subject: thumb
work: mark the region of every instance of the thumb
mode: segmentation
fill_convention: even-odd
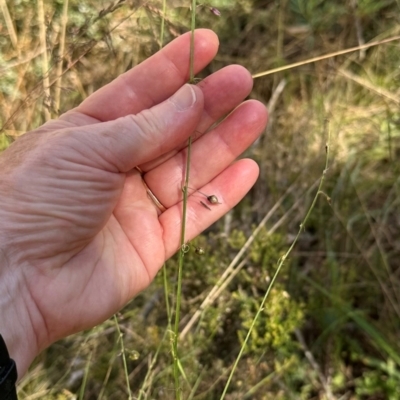
[[[152,160],[178,146],[194,132],[200,120],[203,110],[203,94],[200,88],[193,85],[185,84],[173,96],[161,103],[136,115],[128,115],[115,120],[82,127],[85,133],[84,135],[80,134],[79,140],[85,147],[89,146],[92,163],[99,155],[100,157],[99,163],[103,169],[105,160],[111,171],[126,172],[138,165]],[[92,158],[95,154],[95,159]]]

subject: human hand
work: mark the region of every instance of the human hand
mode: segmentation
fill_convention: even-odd
[[[232,208],[253,185],[258,175],[258,166],[251,160],[234,161],[260,134],[266,123],[266,110],[260,102],[248,101],[237,107],[250,92],[253,83],[249,73],[240,66],[229,66],[211,75],[195,86],[183,85],[188,80],[190,34],[184,34],[155,55],[96,92],[75,109],[23,136],[0,155],[0,321],[0,330],[18,367],[19,376],[23,375],[35,356],[46,347],[58,339],[95,325],[108,318],[148,285],[163,263],[179,249],[182,208],[182,186],[185,173],[187,137],[194,135],[192,151],[189,187],[218,196],[220,204],[207,211],[200,203],[197,191],[189,196],[185,239],[190,240]],[[195,37],[195,73],[204,68],[216,54],[219,41],[211,31],[197,30]],[[167,209],[162,214],[149,198],[136,165],[143,171],[146,184]],[[235,111],[215,128],[204,134],[209,127],[235,107]]]

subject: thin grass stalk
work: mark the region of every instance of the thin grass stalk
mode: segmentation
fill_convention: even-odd
[[[61,20],[61,31],[59,44],[58,63],[57,62],[56,76],[58,77],[58,81],[55,88],[55,108],[57,113],[59,112],[62,77],[63,58],[64,58],[65,45],[66,29],[68,21],[68,10],[69,0],[64,0],[62,17]]]
[[[380,238],[372,220],[371,214],[367,208],[367,206],[361,196],[358,190],[356,182],[355,183],[352,175],[350,179],[357,197],[365,216],[369,226],[370,230],[375,241],[382,261],[382,264],[387,274],[387,280],[390,282],[392,291],[396,297],[397,291],[395,285],[392,279],[390,267],[384,246],[383,246]]]
[[[277,57],[280,62],[283,57],[283,53],[284,33],[284,23],[285,11],[287,0],[282,0],[279,2],[278,21],[278,32],[276,41]]]
[[[160,50],[163,46],[165,32],[165,28],[166,10],[166,0],[163,0],[162,13],[161,23],[160,36]]]
[[[167,273],[166,264],[164,264],[162,269],[163,271],[163,279],[165,298],[166,308],[168,320],[168,328],[170,331],[171,325],[171,317],[172,319],[171,311],[171,307],[169,301],[169,291],[168,278]],[[165,33],[165,29],[166,7],[166,0],[163,0],[162,16],[161,20],[160,39],[160,51],[163,47]]]
[[[47,105],[50,101],[50,91],[49,74],[48,76],[49,68],[48,57],[47,53],[46,34],[46,29],[44,13],[44,7],[43,0],[37,0],[38,14],[38,19],[40,31],[40,44],[43,52],[42,55],[42,63],[43,85],[43,91],[45,96],[43,109],[44,113],[45,120],[47,121],[51,119],[51,114]]]
[[[85,391],[88,377],[90,366],[91,360],[93,353],[90,353],[89,359],[88,360],[86,364],[85,371],[83,379],[80,390],[79,396],[79,400],[83,400],[84,398]]]
[[[326,158],[325,167],[322,174],[316,195],[315,195],[311,204],[301,224],[297,234],[291,245],[285,254],[278,261],[277,269],[269,285],[260,305],[248,331],[242,346],[236,359],[221,397],[220,400],[224,399],[238,364],[242,356],[255,324],[264,308],[265,303],[268,298],[274,284],[286,260],[292,251],[298,240],[309,218],[319,196],[322,192],[322,188],[328,168],[329,162],[330,131],[328,128],[328,137],[326,147]]]
[[[114,315],[114,320],[116,327],[118,335],[118,340],[120,341],[121,345],[121,353],[123,362],[124,370],[124,374],[126,379],[126,383],[128,392],[128,400],[132,400],[132,396],[130,387],[129,376],[127,365],[125,348],[123,339],[123,335],[120,329],[119,325],[118,320],[115,314]]]
[[[331,387],[329,386],[329,382],[323,373],[322,369],[315,359],[312,353],[307,346],[307,345],[302,334],[297,327],[294,331],[296,337],[304,353],[305,357],[306,357],[324,389],[327,400],[334,400],[334,398]]]
[[[0,69],[0,73],[4,73],[4,72],[14,68],[16,68],[20,66],[28,63],[36,58],[42,54],[42,49],[41,49],[33,51],[31,54],[25,55],[22,59],[22,57],[17,60],[4,63]]]
[[[192,0],[192,6],[191,4],[192,9],[191,18],[191,33],[190,52],[189,73],[189,82],[194,85],[194,34],[196,23],[196,0]],[[189,143],[191,140],[191,138],[189,138]]]
[[[167,271],[166,264],[164,264],[162,269],[163,271],[163,276],[164,292],[166,307],[167,316],[168,320],[168,329],[172,328],[171,327],[172,315],[171,310],[171,306],[169,300],[169,292],[170,294],[169,288]]]
[[[180,373],[178,354],[178,338],[179,330],[180,314],[182,291],[182,277],[184,257],[188,249],[188,246],[185,242],[186,220],[187,206],[188,190],[187,190],[189,181],[190,169],[191,145],[191,138],[190,136],[187,152],[186,176],[183,191],[183,210],[182,215],[181,238],[181,245],[179,257],[178,274],[176,297],[175,319],[173,345],[174,369],[174,373],[176,396],[177,400],[181,400],[181,390],[179,381]]]
[[[139,395],[137,399],[138,400],[142,400],[142,396],[144,395],[147,388],[150,388],[150,383],[151,374],[155,366],[162,346],[167,336],[169,329],[167,329],[164,333],[163,337],[157,348],[156,352],[150,363],[149,367],[141,387],[139,390]],[[169,321],[169,326],[170,324],[170,319]]]
[[[177,400],[181,400],[180,375],[180,364],[178,356],[178,346],[179,330],[180,314],[182,290],[182,276],[184,257],[188,248],[185,238],[186,230],[186,224],[187,204],[189,183],[191,154],[192,138],[191,135],[188,140],[187,155],[185,175],[185,183],[183,189],[183,206],[182,215],[181,234],[179,260],[176,296],[175,318],[173,344],[173,353],[174,375],[176,398]],[[191,0],[191,35],[190,48],[189,71],[189,81],[192,85],[194,82],[194,40],[196,16],[196,0]]]
[[[107,371],[105,375],[105,377],[102,383],[102,386],[98,396],[97,400],[102,400],[106,389],[106,384],[107,386],[113,367],[113,365],[117,356],[117,354],[113,354],[113,355],[109,363]]]
[[[20,51],[19,51],[17,34],[14,27],[13,22],[8,9],[7,4],[5,0],[0,0],[0,6],[7,28],[7,30],[9,34],[11,42],[13,46],[17,51],[19,57],[19,55]]]
[[[203,369],[196,380],[195,384],[192,389],[187,400],[193,400],[197,390],[202,380],[204,372],[204,370]]]
[[[163,271],[163,279],[164,289],[166,308],[168,320],[168,330],[171,331],[171,317],[172,319],[171,311],[171,307],[169,301],[169,292],[168,278],[167,273],[166,264],[164,264],[162,269]],[[162,13],[161,21],[160,36],[160,51],[163,47],[165,33],[165,29],[166,7],[166,0],[163,0]]]
[[[400,101],[397,95],[383,88],[373,84],[365,79],[356,75],[345,69],[341,68],[338,70],[338,74],[342,76],[355,82],[361,86],[378,95],[384,98],[384,100],[389,100],[393,102],[398,106],[400,106]]]
[[[353,52],[356,52],[361,50],[395,41],[400,40],[400,36],[395,36],[390,38],[379,41],[372,42],[367,44],[346,49],[320,56],[314,57],[310,59],[294,63],[284,66],[272,69],[258,73],[252,75],[253,80],[254,79],[290,69],[320,61]]]

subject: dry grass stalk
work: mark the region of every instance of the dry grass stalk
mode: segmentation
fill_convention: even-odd
[[[17,51],[19,53],[18,39],[17,36],[11,17],[6,3],[5,0],[0,0],[0,6],[7,28],[10,38],[11,42],[13,46]]]
[[[68,21],[68,7],[69,3],[68,0],[64,0],[63,11],[61,21],[61,28],[59,46],[59,51],[58,55],[59,59],[57,64],[57,68],[56,75],[59,79],[56,85],[55,92],[55,108],[57,113],[59,113],[60,103],[60,97],[62,81],[62,74],[63,60],[65,48],[65,43],[66,29]]]
[[[372,42],[364,45],[354,47],[347,49],[334,52],[321,56],[314,57],[310,59],[298,62],[281,67],[276,68],[262,72],[258,73],[252,75],[253,79],[269,75],[291,69],[301,66],[313,63],[335,57],[342,55],[347,54],[365,49],[372,47],[377,46],[395,41],[400,40],[400,36],[395,36],[390,38],[379,41]]]
[[[50,92],[50,85],[48,73],[49,73],[49,67],[47,51],[46,32],[46,28],[44,12],[44,7],[43,0],[37,0],[38,14],[38,19],[40,31],[40,43],[42,51],[42,63],[43,85],[43,89],[45,97],[44,105],[43,109],[45,120],[47,121],[51,119],[51,114],[48,105],[50,101],[51,97]]]
[[[387,99],[394,102],[396,105],[400,105],[400,98],[392,93],[385,89],[372,84],[372,83],[354,74],[347,70],[343,69],[339,69],[338,74],[344,77],[353,81],[371,91],[378,95]]]

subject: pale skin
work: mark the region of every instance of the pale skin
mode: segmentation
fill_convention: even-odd
[[[239,66],[229,66],[211,75],[196,85],[188,85],[190,34],[184,34],[155,55],[96,92],[76,108],[19,139],[0,156],[0,330],[17,365],[19,377],[23,376],[36,355],[56,340],[98,324],[111,316],[142,290],[149,285],[165,261],[179,249],[182,211],[182,188],[186,158],[186,143],[191,134],[194,138],[189,186],[204,193],[216,195],[220,201],[208,210],[199,203],[205,198],[193,189],[189,197],[185,240],[192,239],[237,204],[254,184],[258,176],[258,165],[250,159],[234,160],[263,132],[267,119],[265,107],[257,101],[243,101],[250,92],[253,83],[249,72]],[[218,39],[212,31],[198,29],[195,36],[195,72],[199,72],[214,58],[218,48]],[[166,208],[162,214],[148,196],[136,166],[140,166],[148,186]],[[214,123],[233,109],[228,118],[213,130],[208,130]]]

